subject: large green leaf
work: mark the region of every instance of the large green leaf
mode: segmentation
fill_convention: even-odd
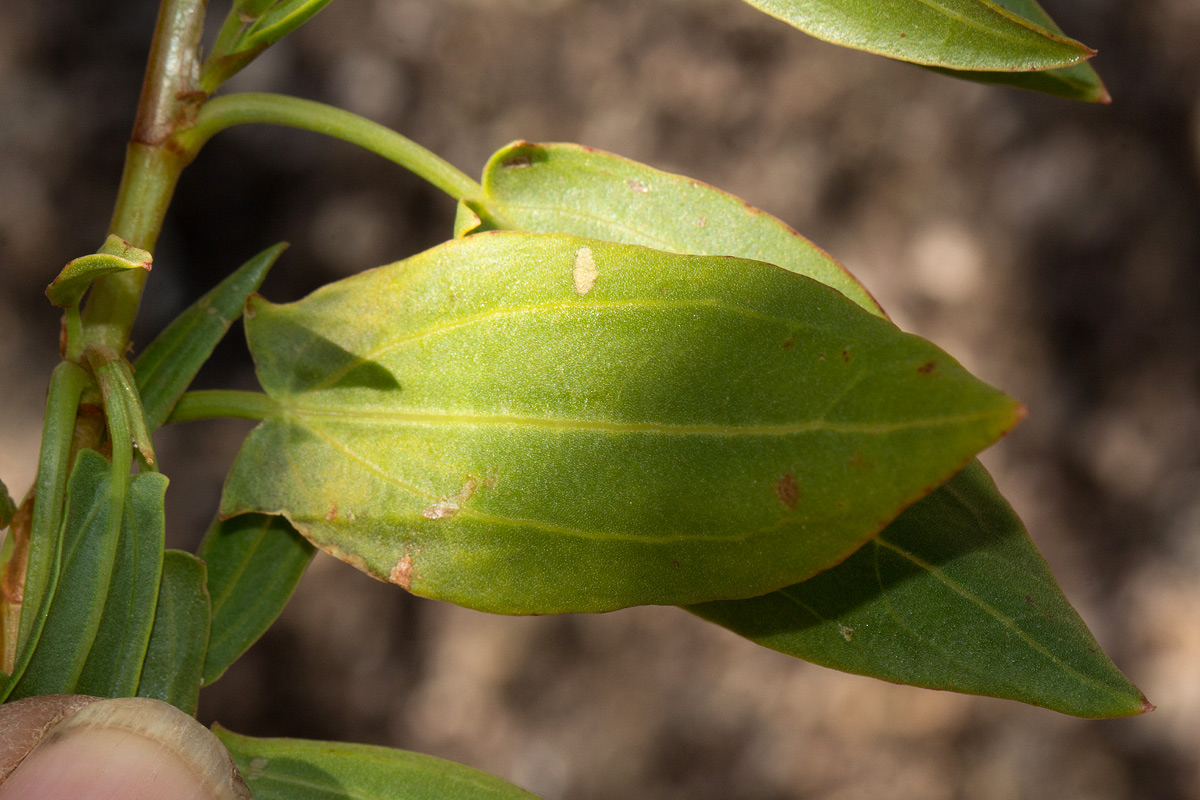
[[[214,732],[231,754],[255,800],[536,800],[534,795],[491,775],[460,764],[425,755],[383,747],[292,739],[263,739],[240,735],[215,725]]]
[[[99,628],[81,674],[74,688],[76,693],[105,697],[133,696],[137,688],[153,625],[162,568],[165,524],[163,503],[168,482],[166,477],[158,473],[143,473],[132,477],[124,511],[114,567]]]
[[[645,246],[665,251],[709,255],[732,255],[772,263],[835,288],[865,308],[883,314],[866,289],[838,262],[781,221],[734,196],[696,180],[658,170],[615,155],[572,144],[536,144],[516,142],[498,151],[488,162],[483,175],[484,197],[460,206],[455,233],[459,236],[488,229],[504,228],[547,233],[557,232]]]
[[[974,379],[943,351],[862,310],[829,287],[765,263],[722,257],[688,256],[569,236],[497,232],[449,242],[406,261],[326,286],[299,303],[278,306],[252,298],[245,325],[261,382],[277,406],[246,441],[226,484],[221,513],[282,513],[317,546],[421,594],[491,611],[527,613],[599,610],[648,603],[673,604],[763,594],[831,567],[880,530],[899,511],[946,480],[1018,420],[1017,403]]]
[[[1001,4],[990,0],[746,0],[749,4],[816,37],[829,42],[919,64],[962,70],[1019,71],[1051,69],[1076,64],[1095,52],[1080,43],[1030,21]]]
[[[924,500],[915,504],[846,562],[807,581],[758,598],[702,604],[688,609],[767,647],[829,667],[908,684],[1013,699],[1086,718],[1136,715],[1152,708],[1138,689],[1112,664],[1060,590],[1017,517],[1000,496],[984,469],[976,463]]]
[[[140,394],[146,427],[152,432],[164,423],[174,406],[235,320],[241,316],[247,296],[258,289],[270,268],[287,245],[280,243],[257,254],[183,312],[146,347],[135,363],[136,384]]]
[[[210,603],[206,585],[205,564],[190,553],[176,550],[165,550],[152,631],[137,688],[137,696],[162,700],[193,716],[196,710],[210,628]]]
[[[315,553],[315,548],[298,534],[283,517],[248,514],[212,523],[197,554],[207,564],[207,584],[212,606],[212,625],[204,669],[203,682],[210,685],[263,634],[282,610]]]
[[[907,683],[1001,695],[1088,716],[1110,716],[1141,711],[1143,698],[1102,653],[1058,589],[1031,540],[978,462],[913,507],[852,558],[804,583],[762,598],[711,603],[693,609],[762,643],[832,667]],[[500,150],[485,169],[485,206],[507,222],[532,230],[597,235],[682,251],[711,252],[770,260],[833,285],[871,311],[879,311],[872,299],[839,270],[812,269],[814,246],[762,213],[714,189],[619,158],[572,145],[515,145]],[[916,613],[923,597],[945,600],[957,613],[923,617],[924,630],[941,650],[923,650],[917,633],[887,611],[894,606]],[[948,594],[940,572],[918,569],[884,546],[897,541],[929,565],[949,564],[959,594]],[[875,642],[899,642],[897,646],[848,647],[858,628],[868,628]],[[869,566],[876,553],[897,568],[886,583]],[[1016,654],[1037,679],[1026,684],[1010,659]],[[484,226],[460,211],[459,233]],[[1024,597],[1038,598],[1040,616],[1031,623]],[[861,606],[854,621],[843,620],[836,612]],[[968,644],[986,633],[987,648],[978,651]],[[703,208],[708,225],[695,225],[696,208]],[[631,185],[643,199],[628,199],[623,184]],[[978,598],[999,598],[993,607]],[[798,598],[811,606],[811,613],[796,603]],[[906,647],[910,657],[896,657]]]
[[[935,71],[951,76],[987,83],[1005,85],[1087,102],[1110,103],[1110,97],[1102,81],[1090,64],[1082,63],[1072,66],[1037,72],[985,71],[962,71],[931,67]],[[1000,4],[1024,18],[1048,30],[1061,34],[1062,30],[1049,16],[1035,0],[1000,0]]]
[[[43,694],[71,693],[81,672],[100,623],[117,549],[119,530],[110,525],[110,510],[113,499],[111,463],[94,450],[83,450],[77,455],[67,487],[67,505],[63,525],[59,573],[56,590],[51,599],[39,637],[23,673],[14,673],[15,683],[9,695],[11,699]]]

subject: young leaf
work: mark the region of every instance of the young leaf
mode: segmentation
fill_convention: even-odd
[[[245,324],[261,382],[276,406],[244,444],[225,487],[221,514],[282,513],[315,545],[417,593],[506,614],[585,611],[752,596],[786,586],[841,561],[904,508],[939,485],[1015,423],[1022,412],[1017,403],[971,377],[943,351],[863,311],[835,290],[769,264],[725,257],[687,256],[569,236],[498,232],[452,241],[408,260],[328,285],[296,304],[277,306],[252,297]]]
[[[295,531],[282,517],[249,514],[222,521],[215,521],[207,532],[197,554],[207,565],[207,584],[212,606],[212,625],[202,683],[211,684],[262,635],[282,610],[315,553],[315,548]]]
[[[751,5],[821,40],[905,61],[960,70],[1022,71],[1050,69],[1073,65],[1093,55],[1094,51],[1082,44],[1028,20],[997,2],[986,0],[744,0]]]
[[[332,0],[281,0],[276,3],[257,21],[245,32],[239,44],[239,49],[250,49],[267,46],[277,41],[306,22],[328,4]]]
[[[732,255],[771,263],[835,288],[860,305],[882,316],[882,312],[865,288],[837,261],[778,219],[751,206],[739,198],[691,178],[672,174],[614,155],[573,144],[535,144],[517,141],[494,154],[485,168],[482,181],[484,197],[461,205],[455,233],[456,237],[486,229],[505,228],[545,233],[556,232],[652,247],[664,251],[705,255]]]
[[[1062,593],[1016,515],[999,494],[986,471],[976,462],[927,498],[913,505],[873,540],[841,564],[809,580],[759,598],[701,604],[688,610],[769,648],[836,669],[902,683],[1017,700],[1078,716],[1094,718],[1136,715],[1152,708],[1138,689],[1109,660]]]
[[[78,693],[104,697],[120,697],[133,696],[137,688],[153,625],[162,568],[165,524],[163,504],[168,481],[166,477],[158,473],[142,473],[132,477],[123,518],[115,565],[98,631],[74,690]]]
[[[119,532],[110,526],[110,508],[113,500],[111,464],[96,451],[84,450],[77,455],[67,487],[67,510],[63,525],[59,577],[36,645],[22,673],[14,673],[14,684],[8,699],[44,694],[71,693],[82,670],[99,625],[113,568]]]
[[[152,432],[164,423],[174,406],[235,320],[241,316],[247,296],[258,289],[270,268],[288,245],[280,243],[257,254],[183,312],[146,347],[135,363],[135,376],[147,428]]]
[[[463,765],[430,756],[384,747],[291,739],[266,739],[243,736],[216,725],[212,730],[230,752],[255,800],[537,800],[534,795],[491,775]]]
[[[11,617],[19,614],[19,633],[14,647],[6,637],[4,655],[6,663],[11,655],[13,665],[0,693],[0,703],[5,700],[22,674],[41,636],[60,571],[63,528],[62,521],[67,502],[72,435],[76,421],[79,398],[90,377],[81,367],[70,361],[62,361],[54,370],[47,395],[37,478],[32,500],[32,514],[25,516],[22,525],[10,531],[10,537],[22,537],[21,552],[14,547],[13,558],[6,562],[4,580],[7,597],[5,624],[10,625],[6,633],[11,634]]]
[[[131,245],[111,234],[97,253],[77,258],[67,264],[46,290],[46,295],[54,305],[64,308],[77,306],[91,283],[100,276],[135,269],[151,270],[152,254]]]
[[[1090,64],[1082,63],[1072,66],[1038,72],[984,71],[963,71],[932,67],[934,71],[953,77],[1014,87],[1087,102],[1108,103],[1111,99],[1102,81]],[[1063,31],[1048,15],[1035,0],[1002,0],[1002,4],[1009,10],[1033,23],[1060,35]]]
[[[205,564],[190,553],[168,549],[164,554],[162,574],[152,630],[137,689],[137,696],[163,700],[194,716],[198,699],[210,626],[210,610]]]

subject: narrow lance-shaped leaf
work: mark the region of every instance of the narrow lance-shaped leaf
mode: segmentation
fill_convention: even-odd
[[[168,481],[166,477],[158,473],[141,473],[132,478],[123,517],[115,564],[99,628],[74,691],[78,693],[104,697],[125,697],[135,695],[152,631],[162,568],[165,524],[163,504]]]
[[[209,633],[210,611],[204,563],[189,553],[168,549],[164,554],[162,574],[152,631],[137,690],[137,696],[163,700],[191,715],[195,715]]]
[[[745,0],[749,4],[819,39],[901,60],[961,70],[1023,71],[1056,68],[1075,64],[1094,54],[1093,50],[1080,43],[1030,21],[992,0]]]
[[[523,613],[600,610],[645,603],[669,604],[763,594],[830,567],[875,534],[903,508],[939,485],[1015,423],[1022,411],[1015,402],[973,378],[942,351],[863,311],[833,289],[765,263],[721,257],[687,256],[575,237],[496,232],[447,243],[410,259],[327,286],[296,304],[277,306],[253,298],[245,324],[261,382],[276,406],[245,443],[226,485],[221,513],[282,513],[317,546],[420,594],[492,611]]]
[[[1108,103],[1111,99],[1100,77],[1089,63],[1081,63],[1072,66],[1049,70],[1033,72],[954,70],[936,67],[931,67],[934,71],[953,77],[982,82],[1009,86],[1087,102]],[[1052,32],[1062,34],[1061,29],[1048,15],[1035,0],[1001,0],[1001,4],[1018,15]]]
[[[280,243],[257,254],[183,312],[146,347],[135,362],[135,376],[147,427],[152,432],[165,422],[174,406],[230,327],[242,314],[247,296],[258,289],[269,270],[287,245]]]
[[[222,521],[215,521],[206,534],[197,555],[207,564],[207,584],[212,606],[212,626],[204,668],[203,681],[205,685],[212,683],[265,632],[282,610],[315,553],[315,548],[295,531],[283,517],[249,514]]]
[[[277,41],[306,22],[327,5],[332,0],[282,0],[275,4],[256,22],[246,31],[239,45],[240,48],[247,49],[269,45]]]
[[[906,512],[841,565],[804,582],[759,598],[694,605],[689,610],[767,647],[826,666],[903,683],[1013,699],[1084,717],[1128,716],[1152,709],[1140,691],[1112,664],[1063,595],[1012,509],[1005,503],[982,467],[975,464]]]
[[[67,488],[67,509],[63,524],[61,564],[56,590],[52,597],[38,641],[23,672],[19,675],[9,695],[11,699],[43,694],[71,693],[82,670],[99,625],[113,568],[119,531],[110,526],[110,508],[113,500],[111,464],[96,451],[84,450],[77,455]]]
[[[463,765],[426,755],[384,747],[291,739],[265,739],[239,735],[217,725],[212,729],[231,754],[255,800],[537,800],[534,795],[496,777]]]
[[[5,700],[25,669],[41,635],[58,578],[61,561],[63,517],[67,503],[72,436],[80,395],[90,378],[84,370],[73,362],[63,361],[55,368],[47,395],[37,479],[33,496],[25,505],[29,513],[19,514],[9,536],[22,538],[19,545],[15,544],[12,558],[6,561],[4,577],[6,636],[4,650],[5,664],[12,662],[9,677],[0,691],[0,703]],[[15,646],[11,646],[11,620],[19,615],[19,629]]]
[[[778,219],[725,192],[691,178],[664,172],[625,158],[573,144],[535,144],[516,141],[491,156],[482,177],[483,197],[460,205],[455,236],[499,228],[547,233],[557,232],[651,247],[664,251],[705,255],[732,255],[771,263],[835,288],[861,306],[881,315],[882,311],[864,287],[837,261]]]
[[[978,462],[908,510],[853,557],[808,581],[760,598],[709,603],[692,609],[763,644],[831,667],[912,684],[1000,695],[1086,716],[1112,716],[1142,711],[1144,699],[1102,652],[1056,586],[1030,538]],[[718,252],[773,261],[830,283],[871,311],[879,309],[865,292],[846,291],[842,272],[808,268],[814,248],[781,223],[767,224],[762,213],[714,189],[715,199],[706,200],[703,186],[615,157],[570,145],[518,145],[507,147],[493,158],[485,172],[485,204],[513,223],[535,230],[601,235],[641,244],[668,245],[680,251]],[[920,634],[889,610],[920,613],[924,602],[942,602],[952,613],[922,614]],[[870,567],[875,554],[895,568],[886,583]],[[884,545],[898,542],[932,569],[923,569]],[[656,205],[624,197],[621,184],[628,182],[644,197],[661,198]],[[1014,657],[1037,678],[1026,683],[1012,667]],[[695,225],[694,208],[706,208],[708,225]],[[1024,598],[1038,598],[1036,615]],[[935,641],[933,655],[918,643]],[[973,646],[974,636],[983,636],[983,648]]]

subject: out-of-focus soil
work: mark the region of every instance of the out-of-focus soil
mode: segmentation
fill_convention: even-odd
[[[501,619],[410,597],[319,556],[278,625],[202,699],[201,716],[245,733],[379,742],[460,760],[515,781],[549,799],[1048,798],[1200,800],[1200,153],[1200,5],[1193,0],[1045,0],[1063,28],[1101,51],[1095,61],[1116,102],[1093,107],[964,82],[815,41],[733,0],[341,0],[235,80],[235,88],[287,91],[339,104],[395,127],[475,175],[493,150],[513,139],[578,141],[712,182],[783,218],[851,267],[903,327],[933,339],[984,378],[1026,401],[1031,416],[985,459],[1098,639],[1160,709],[1137,719],[1088,723],[1012,703],[917,690],[837,673],[770,653],[675,609],[647,608],[594,616]],[[44,386],[57,355],[58,317],[40,294],[60,266],[103,240],[155,10],[148,0],[60,3],[7,0],[0,10],[0,478],[16,493],[32,480]],[[453,205],[417,179],[348,146],[294,131],[247,129],[221,134],[187,172],[162,239],[136,339],[139,344],[240,261],[278,239],[294,243],[263,289],[270,299],[293,300],[324,282],[416,252],[449,236]],[[174,482],[168,496],[171,545],[192,547],[210,517],[245,424],[207,422],[161,432],[160,461]],[[236,331],[199,385],[253,387],[253,376]]]

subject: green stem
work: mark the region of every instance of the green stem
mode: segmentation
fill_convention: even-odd
[[[212,135],[233,126],[244,124],[271,124],[293,127],[328,135],[360,146],[406,168],[457,200],[477,198],[483,195],[482,187],[468,176],[430,151],[389,128],[347,111],[313,101],[288,96],[265,93],[242,93],[213,98],[202,106],[192,127],[178,133],[174,139],[184,150],[193,156]]]
[[[266,418],[276,407],[275,402],[266,394],[259,392],[232,390],[205,390],[185,392],[180,398],[165,424],[217,418],[240,418],[260,421]]]

